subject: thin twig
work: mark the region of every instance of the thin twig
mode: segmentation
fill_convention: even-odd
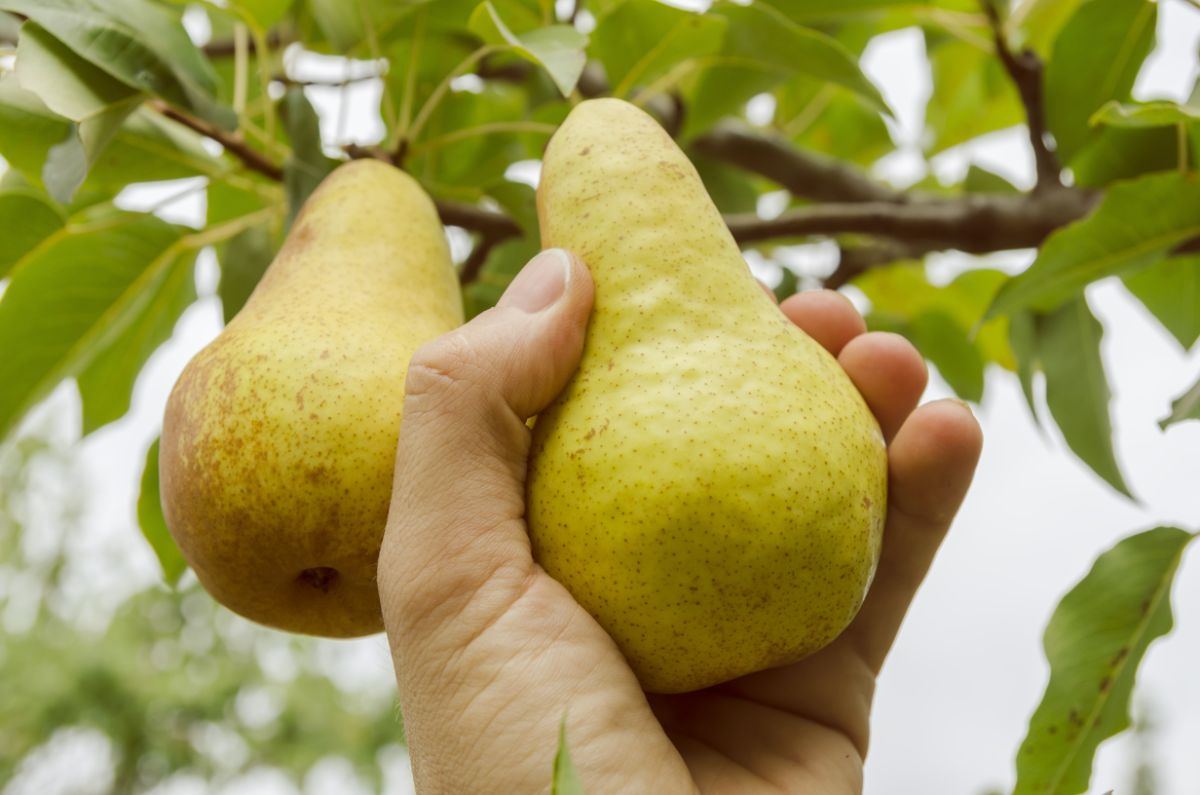
[[[503,133],[520,133],[548,135],[552,135],[558,127],[554,125],[538,122],[522,121],[496,122],[458,130],[428,139],[410,148],[410,154],[414,156],[455,143],[462,140],[487,135]]]
[[[276,74],[271,77],[272,82],[280,83],[286,86],[344,88],[350,85],[383,78],[384,74],[379,72],[346,77],[339,79],[301,79],[293,78],[284,74]]]
[[[482,234],[459,269],[459,277],[460,285],[464,287],[477,280],[493,247],[500,241]]]
[[[232,39],[223,39],[209,42],[200,49],[210,58],[234,57],[237,50],[236,40]],[[295,39],[291,35],[286,36],[279,30],[270,30],[264,37],[264,41],[271,50],[291,42]],[[258,42],[252,39],[250,43],[251,53],[256,50]]]
[[[1031,48],[1015,54],[1009,47],[997,6],[997,0],[980,0],[992,30],[996,54],[1017,89],[1025,111],[1030,141],[1035,160],[1037,176],[1036,190],[1062,186],[1061,167],[1056,154],[1049,147],[1045,110],[1043,84],[1043,63]]]
[[[519,225],[510,217],[504,213],[469,204],[440,200],[436,204],[439,215],[443,223],[477,232],[492,239],[493,244],[521,235],[522,231]]]
[[[272,162],[263,154],[249,145],[239,134],[225,131],[206,121],[171,106],[159,99],[153,99],[148,102],[152,108],[163,115],[221,144],[227,151],[238,159],[248,168],[276,181],[282,181],[283,172],[280,166]]]

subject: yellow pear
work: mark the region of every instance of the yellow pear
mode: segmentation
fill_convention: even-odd
[[[694,690],[797,660],[826,645],[848,625],[860,607],[878,561],[886,502],[886,450],[878,424],[854,386],[832,355],[787,320],[756,282],[689,159],[653,119],[629,103],[603,98],[578,104],[555,134],[545,155],[538,197],[543,246],[571,249],[589,266],[595,282],[595,304],[579,369],[554,403],[536,419],[527,485],[527,516],[535,557],[598,620],[620,647],[646,690],[667,693]]]
[[[161,494],[169,530],[203,585],[222,604],[250,619],[288,631],[336,637],[364,635],[383,629],[374,573],[387,514],[408,361],[418,345],[462,323],[461,299],[444,232],[433,203],[411,177],[380,161],[360,160],[338,167],[308,199],[278,254],[241,312],[184,370],[167,404],[160,453]]]

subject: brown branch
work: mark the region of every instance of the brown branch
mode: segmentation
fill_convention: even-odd
[[[875,235],[925,246],[927,251],[954,249],[971,253],[982,253],[1038,246],[1056,229],[1080,219],[1090,211],[1096,199],[1095,194],[1077,190],[1063,188],[1027,195],[971,195],[950,199],[928,200],[903,204],[880,202],[822,204],[793,209],[772,220],[749,215],[726,218],[736,240],[744,244],[779,238],[852,233]]]
[[[510,217],[504,213],[469,204],[438,200],[436,205],[443,224],[460,227],[479,233],[493,245],[523,234],[520,226]]]
[[[857,202],[904,202],[909,198],[906,194],[878,183],[857,169],[842,162],[802,151],[780,139],[756,133],[738,125],[723,123],[693,141],[692,147],[696,152],[722,161],[767,178],[779,184],[794,195],[820,201]]]
[[[235,56],[236,51],[236,42],[232,39],[213,40],[201,48],[205,55],[211,58],[223,58]],[[266,35],[266,43],[269,49],[275,49],[282,45],[290,43],[295,40],[292,35],[286,35],[277,29],[268,31]],[[254,53],[257,45],[251,37],[247,42],[247,52]]]
[[[149,100],[150,107],[163,115],[221,144],[227,152],[233,155],[248,168],[276,181],[283,180],[283,172],[281,167],[268,159],[265,155],[248,144],[240,134],[223,130],[182,110],[177,109],[158,99]]]
[[[459,269],[459,277],[460,285],[464,287],[477,280],[488,257],[494,246],[503,241],[487,235],[481,235],[479,239]]]
[[[1037,179],[1035,191],[1061,186],[1061,165],[1056,154],[1049,146],[1045,110],[1043,83],[1043,64],[1034,51],[1028,48],[1018,53],[1012,51],[1006,39],[996,0],[981,0],[992,31],[997,56],[1017,89],[1026,114],[1028,132],[1035,159]]]

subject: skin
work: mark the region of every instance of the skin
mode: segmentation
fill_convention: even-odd
[[[252,620],[293,632],[340,637],[370,634],[382,630],[375,567],[390,494],[407,358],[421,343],[462,323],[461,296],[442,227],[432,202],[413,178],[380,161],[360,160],[338,167],[309,198],[280,251],[245,306],[218,337],[189,363],[173,390],[166,408],[159,461],[165,516],[175,540],[204,586],[221,603]]]
[[[780,311],[835,356],[877,419],[888,444],[889,502],[881,558],[872,588],[855,620],[831,645],[797,663],[749,675],[709,689],[678,695],[646,695],[610,637],[533,559],[524,519],[525,475],[531,434],[524,421],[551,403],[577,367],[593,297],[592,279],[582,261],[546,251],[526,267],[496,308],[418,350],[409,368],[392,503],[377,575],[418,792],[427,793],[548,792],[559,723],[564,715],[573,759],[587,793],[803,793],[841,795],[861,792],[874,683],[905,613],[969,485],[982,445],[980,429],[965,404],[943,400],[915,408],[927,380],[922,358],[905,340],[893,334],[869,333],[849,302],[834,292],[803,293],[784,301]]]

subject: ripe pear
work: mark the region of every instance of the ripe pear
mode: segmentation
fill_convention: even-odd
[[[358,160],[335,169],[308,199],[282,247],[243,309],[216,339],[189,363],[171,393],[165,415],[160,452],[161,493],[168,527],[199,580],[218,601],[243,616],[282,630],[348,638],[383,629],[376,584],[376,562],[387,515],[408,362],[418,345],[463,323],[461,298],[445,235],[433,203],[412,177],[376,160]]]
[[[579,369],[553,404],[536,418],[527,483],[527,519],[535,557],[590,612],[618,644],[646,691],[666,693],[690,691],[800,659],[832,641],[857,614],[878,562],[886,502],[886,450],[879,426],[855,387],[831,354],[787,320],[755,280],[690,161],[655,120],[627,102],[604,98],[578,104],[553,137],[545,154],[537,202],[544,246],[572,250],[589,266],[595,283],[595,303]]]

